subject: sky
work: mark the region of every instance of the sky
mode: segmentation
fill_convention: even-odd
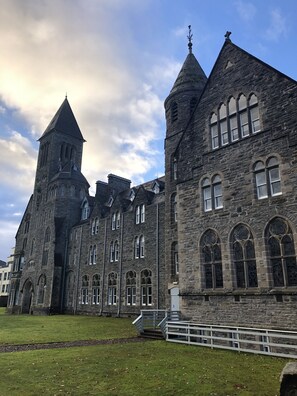
[[[124,0],[0,0],[0,255],[0,259],[6,261],[14,244],[14,238],[29,198],[32,193],[39,145],[38,140],[63,101],[66,95],[85,139],[82,171],[91,185],[90,194],[94,194],[95,182],[99,180],[107,181],[107,175],[111,173],[131,179],[134,185],[162,176],[164,172],[164,143],[165,131],[164,102],[188,53],[187,41],[188,25],[192,26],[193,42],[193,53],[208,76],[224,42],[224,35],[227,30],[232,32],[231,38],[232,42],[292,78],[297,79],[297,4],[296,0]]]

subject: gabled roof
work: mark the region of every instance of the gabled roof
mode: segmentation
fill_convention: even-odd
[[[81,132],[76,120],[69,103],[67,97],[66,97],[62,104],[48,126],[43,134],[41,138],[52,131],[56,131],[76,138],[84,141],[84,139]]]
[[[206,82],[207,78],[204,72],[196,58],[193,53],[189,53],[186,58],[176,80],[170,92],[172,94],[182,90],[189,89],[203,89]]]

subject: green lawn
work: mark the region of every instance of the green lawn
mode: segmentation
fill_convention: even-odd
[[[107,318],[91,316],[58,315],[48,316],[16,315],[6,315],[3,308],[0,309],[0,344],[17,344],[36,343],[57,342],[62,341],[85,340],[99,339],[120,338],[136,336],[136,332],[133,326],[131,325],[132,319],[126,318]]]
[[[0,366],[1,374],[0,381],[0,396],[38,395],[120,395],[156,395],[161,396],[165,395],[234,396],[275,396],[279,394],[279,374],[288,360],[284,359],[253,355],[170,343],[163,341],[150,341],[148,342],[93,346],[8,353],[1,353]],[[2,344],[17,343],[20,336],[22,344],[26,339],[32,342],[56,341],[80,339],[123,337],[135,334],[129,319],[102,318],[77,316],[53,316],[45,317],[0,315],[0,339]]]

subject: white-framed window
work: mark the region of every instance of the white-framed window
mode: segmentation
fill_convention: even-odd
[[[140,239],[140,258],[144,258],[145,254],[145,239],[143,235],[141,235],[139,239]]]
[[[151,306],[152,304],[152,273],[150,270],[146,269],[141,272],[141,305],[144,306]]]
[[[255,182],[257,195],[257,199],[262,199],[266,198],[280,195],[282,194],[281,187],[281,180],[280,176],[279,163],[277,158],[273,156],[268,159],[265,164],[263,161],[257,161],[254,165]]]
[[[227,106],[222,102],[216,111],[211,113],[210,120],[210,130],[211,146],[213,150],[224,146],[230,143],[257,133],[261,131],[260,116],[258,101],[257,96],[253,93],[247,98],[244,94],[240,94],[237,100],[232,96],[227,102]]]
[[[89,303],[88,286],[89,288],[89,277],[88,275],[84,275],[82,278],[81,298],[81,304],[86,305]]]
[[[97,249],[96,245],[91,245],[89,249],[89,265],[95,265],[97,260]]]
[[[121,215],[119,211],[117,212],[116,213],[116,229],[119,229],[120,227],[120,225]]]
[[[108,275],[108,305],[116,305],[117,303],[117,273],[113,272]]]
[[[179,269],[178,252],[178,244],[177,242],[173,242],[171,248],[171,261],[172,265],[171,266],[171,275],[174,276],[179,274]]]
[[[134,271],[128,271],[126,274],[126,303],[128,306],[135,305],[136,305],[136,272]]]
[[[114,261],[118,261],[119,259],[119,244],[117,240],[116,240],[114,244]]]
[[[171,196],[171,222],[173,223],[177,223],[178,219],[177,199],[177,194],[175,193],[174,192]]]
[[[140,256],[140,239],[137,235],[134,239],[134,258],[138,259]]]
[[[214,175],[211,179],[207,177],[202,180],[202,187],[203,207],[205,212],[209,211],[223,208],[223,203],[222,186],[221,177],[218,175]]]
[[[142,224],[143,223],[145,222],[145,204],[142,204],[141,207],[141,216],[140,220]]]
[[[111,242],[110,245],[110,262],[114,262],[115,260],[115,247],[114,242]]]
[[[99,305],[100,301],[100,275],[96,274],[94,274],[92,280],[92,304],[95,305]]]
[[[138,205],[136,206],[135,215],[135,222],[136,224],[140,224],[140,206]]]
[[[112,214],[111,229],[114,230],[116,229],[116,215],[117,217],[116,213],[114,213]]]
[[[82,209],[82,214],[81,219],[84,220],[88,219],[90,213],[90,209],[89,205],[87,201],[86,200],[83,204]]]
[[[98,234],[99,230],[99,219],[96,217],[92,222],[91,230],[91,234],[93,235]]]

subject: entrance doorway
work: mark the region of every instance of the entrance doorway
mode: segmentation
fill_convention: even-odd
[[[22,308],[22,313],[27,314],[29,314],[31,309],[31,305],[33,292],[33,286],[31,281],[29,280],[27,280],[24,285],[23,288]]]
[[[174,287],[170,289],[171,301],[171,311],[178,311],[180,310],[179,301],[179,289],[178,287]]]

